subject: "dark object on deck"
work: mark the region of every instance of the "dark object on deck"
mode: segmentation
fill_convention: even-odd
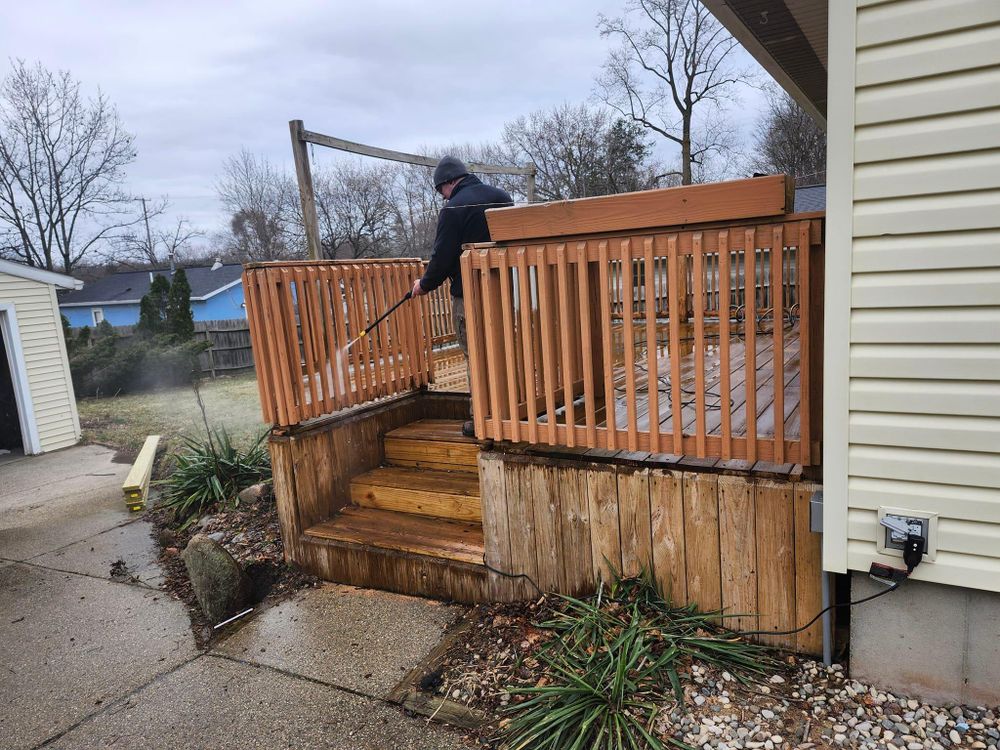
[[[202,534],[196,534],[190,541],[182,554],[194,592],[201,608],[209,622],[219,622],[244,608],[249,599],[252,587],[248,578],[234,558],[217,542]]]

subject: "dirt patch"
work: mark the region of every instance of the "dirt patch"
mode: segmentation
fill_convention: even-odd
[[[186,529],[180,531],[174,526],[172,511],[154,510],[147,515],[155,527],[153,533],[160,547],[159,561],[165,575],[165,588],[187,606],[192,622],[192,630],[200,647],[206,647],[217,632],[213,628],[214,623],[207,622],[198,605],[181,554],[193,534],[203,533],[218,541],[239,563],[250,578],[253,589],[253,607],[265,607],[282,600],[300,589],[319,585],[320,580],[284,562],[284,551],[274,499],[268,495],[248,503],[207,514]]]

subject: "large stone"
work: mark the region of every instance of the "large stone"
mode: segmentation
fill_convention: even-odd
[[[238,612],[247,603],[251,589],[249,579],[235,560],[219,543],[203,534],[196,534],[190,541],[182,554],[195,595],[204,614],[210,622],[217,623]]]
[[[258,483],[245,488],[238,493],[238,497],[241,502],[248,503],[254,502],[263,498],[269,497],[271,492],[271,485],[268,483]]]

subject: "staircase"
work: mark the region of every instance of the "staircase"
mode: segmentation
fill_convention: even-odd
[[[485,576],[483,561],[484,548],[477,459],[479,449],[475,439],[463,437],[459,420],[424,419],[393,430],[384,435],[385,465],[353,477],[350,487],[351,503],[334,517],[305,531],[305,540],[345,551],[344,563],[333,574],[332,580],[435,596],[434,580],[464,576]],[[414,586],[415,575],[425,586]],[[444,588],[455,589],[453,580]]]

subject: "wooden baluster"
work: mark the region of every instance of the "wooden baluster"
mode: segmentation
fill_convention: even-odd
[[[605,423],[607,431],[607,448],[615,451],[617,444],[617,431],[614,380],[614,366],[612,342],[612,329],[611,290],[609,286],[609,275],[611,271],[608,244],[606,240],[600,240],[598,244],[600,286],[598,292],[601,308],[601,323],[603,354],[603,377],[605,393]]]
[[[318,272],[315,266],[309,266],[305,268],[306,282],[309,289],[311,317],[313,321],[314,339],[314,352],[318,368],[317,374],[321,395],[323,413],[331,413],[334,408],[334,399],[332,398],[329,367],[332,361],[327,352],[328,330],[323,308]]]
[[[380,395],[388,395],[391,391],[388,367],[388,349],[386,345],[385,328],[385,320],[366,337],[372,341],[372,362],[379,388]],[[368,302],[368,317],[366,324],[372,324],[381,313],[388,309],[381,297],[373,264],[365,264],[365,289]]]
[[[302,375],[302,362],[299,344],[299,337],[291,291],[291,275],[287,268],[276,269],[275,284],[276,299],[275,304],[279,312],[278,318],[284,331],[283,341],[287,344],[282,348],[285,355],[284,363],[291,397],[289,416],[294,419],[293,423],[297,423],[308,414],[305,404],[305,388]]]
[[[486,416],[489,410],[489,389],[486,368],[482,309],[481,280],[483,268],[474,269],[472,262],[473,252],[462,253],[461,260],[469,357],[470,381],[473,420],[477,438],[486,439]],[[477,262],[484,264],[488,252],[484,250],[475,255]]]
[[[499,266],[500,299],[502,312],[503,330],[506,336],[504,341],[505,371],[510,427],[510,439],[516,442],[520,441],[520,420],[519,416],[516,353],[518,345],[513,313],[511,273],[509,262],[509,248],[499,247],[494,252],[498,256]]]
[[[593,315],[590,285],[590,273],[591,267],[588,256],[588,243],[583,241],[576,244],[576,262],[578,290],[578,313],[581,329],[581,356],[584,393],[584,407],[587,439],[587,447],[597,447],[596,414],[596,378],[594,356],[594,332],[592,322]]]
[[[490,392],[490,408],[492,437],[496,440],[503,440],[503,409],[506,403],[506,379],[500,375],[503,366],[502,337],[504,333],[501,323],[499,281],[499,273],[492,268],[492,253],[487,249],[482,257],[483,264],[481,268],[483,325],[486,344],[484,362],[486,369]]]
[[[380,326],[380,341],[382,342],[384,355],[383,364],[386,374],[386,381],[391,383],[390,393],[397,393],[401,391],[398,358],[395,351],[398,337],[395,330],[400,308],[388,317]],[[374,286],[378,295],[380,312],[388,310],[397,301],[388,285],[391,268],[389,264],[385,264],[373,267]]]
[[[659,414],[659,379],[657,349],[657,312],[655,282],[655,272],[656,258],[654,246],[654,238],[645,238],[644,243],[645,311],[646,327],[648,418],[648,428],[650,436],[650,452],[660,453]],[[657,235],[656,241],[662,240],[662,235]]]
[[[566,446],[575,447],[575,423],[574,384],[575,380],[574,353],[571,337],[576,335],[573,326],[573,320],[570,314],[570,289],[567,265],[567,251],[564,243],[559,243],[556,247],[557,273],[557,295],[561,319],[560,324],[563,395],[566,429]]]
[[[528,439],[531,444],[538,443],[537,402],[534,345],[537,334],[532,325],[533,315],[533,308],[529,270],[526,248],[522,246],[516,250],[516,263],[518,271],[519,305],[521,328],[521,339],[524,367],[523,375]]]
[[[555,334],[552,329],[555,323],[554,312],[554,302],[551,298],[551,286],[550,273],[545,245],[538,247],[536,254],[538,277],[538,288],[540,315],[539,321],[541,330],[543,375],[548,431],[548,444],[557,445],[557,432],[555,394],[557,386],[555,339]]]
[[[746,445],[746,460],[752,463],[757,461],[756,396],[756,275],[757,268],[756,249],[756,233],[754,228],[746,229],[744,237],[745,247],[744,262],[746,310],[744,323],[745,353],[744,359],[745,375]]]
[[[633,309],[634,292],[633,287],[634,272],[631,251],[631,242],[629,238],[621,241],[619,246],[622,272],[623,330],[624,355],[623,360],[625,372],[627,425],[628,433],[628,450],[638,451],[636,374],[635,369],[635,339]]]
[[[253,269],[244,272],[248,305],[247,310],[253,348],[254,361],[257,372],[258,387],[261,399],[263,422],[285,425],[285,409],[279,393],[278,379],[274,372],[277,366],[276,353],[271,345],[270,327],[265,321],[265,308],[269,303],[266,293],[266,283],[263,270]]]
[[[340,297],[331,293],[332,277],[332,267],[321,267],[317,271],[320,301],[323,311],[327,336],[327,348],[330,371],[330,386],[334,410],[338,410],[345,405],[346,386],[347,380],[343,371],[344,359],[342,348],[345,344],[343,327],[336,314],[339,308]]]
[[[730,247],[729,242],[730,234],[728,229],[719,232],[719,325],[720,347],[720,399],[721,421],[721,457],[725,460],[732,459],[731,430],[731,367],[730,344]]]
[[[774,423],[774,439],[775,463],[785,463],[784,428],[784,338],[783,270],[784,252],[783,225],[779,224],[774,227],[771,254],[771,281],[773,308],[773,371],[774,393],[773,405]]]
[[[703,236],[700,231],[692,236],[693,271],[694,329],[695,337],[693,354],[695,366],[695,392],[696,450],[698,458],[704,458],[706,454],[705,356],[704,315],[704,263]]]
[[[346,302],[347,287],[343,277],[343,269],[339,266],[332,266],[330,282],[330,302],[332,306],[337,332],[336,340],[338,348],[337,355],[342,375],[342,406],[349,406],[355,402],[356,385],[351,383],[351,368],[350,364],[351,352],[343,350],[350,340],[352,331],[350,325]],[[359,371],[355,368],[355,378]]]
[[[352,341],[364,331],[364,302],[360,290],[359,268],[355,265],[345,266],[345,298],[347,302],[347,309],[352,321]],[[371,386],[368,359],[365,353],[367,345],[364,337],[351,346],[351,353],[354,360],[354,375],[356,396],[355,403],[360,403],[369,399],[373,396],[374,390]]]
[[[799,230],[797,254],[797,287],[800,318],[798,324],[799,335],[800,361],[799,371],[800,391],[799,416],[800,423],[800,463],[807,466],[812,464],[811,445],[811,367],[811,339],[810,330],[812,318],[811,311],[810,278],[810,221],[804,221],[799,224]]]
[[[668,295],[669,311],[669,331],[668,352],[670,368],[671,404],[671,426],[673,454],[683,456],[683,420],[682,416],[683,400],[681,388],[681,371],[680,322],[682,303],[681,295],[686,295],[686,274],[682,279],[680,258],[678,256],[678,236],[674,234],[667,237],[669,291]]]
[[[406,390],[413,386],[413,382],[411,366],[411,353],[407,322],[406,319],[412,308],[412,299],[402,305],[393,316],[394,320],[394,356],[398,361],[398,372],[402,389]],[[393,263],[389,270],[387,281],[391,299],[395,301],[402,298],[409,291],[402,279],[402,265]]]

